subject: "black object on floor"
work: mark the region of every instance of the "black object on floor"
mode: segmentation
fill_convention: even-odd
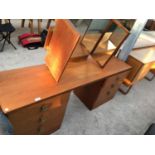
[[[0,51],[2,52],[4,48],[6,41],[14,47],[15,50],[16,48],[13,44],[10,39],[11,35],[11,33],[15,31],[15,29],[11,23],[10,24],[10,20],[9,23],[4,24],[0,24],[0,41],[3,41],[4,40],[2,47]]]
[[[1,112],[0,113],[0,135],[8,135],[13,134],[13,128],[11,124],[5,115]]]
[[[145,135],[155,135],[155,124],[151,124],[151,125],[145,133]]]

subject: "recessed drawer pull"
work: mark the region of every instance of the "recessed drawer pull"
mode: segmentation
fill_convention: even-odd
[[[116,86],[113,84],[112,83],[111,88],[114,88]]]
[[[42,129],[41,131],[41,127],[39,127],[37,131],[39,132],[37,133],[41,133]]]
[[[40,118],[39,122],[42,123],[46,122],[46,119],[44,118]]]
[[[48,110],[48,107],[46,106],[42,106],[41,108],[41,112],[42,111],[44,112]]]
[[[37,131],[39,135],[40,133],[40,135],[43,134],[44,131],[42,127],[39,127]]]
[[[120,77],[116,77],[116,81],[118,81],[122,79]]]
[[[110,95],[110,91],[108,91],[107,93],[108,97]]]

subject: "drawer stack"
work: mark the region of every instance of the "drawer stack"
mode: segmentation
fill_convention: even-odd
[[[127,72],[120,73],[112,76],[104,80],[93,83],[90,85],[84,86],[76,89],[74,92],[83,103],[91,110],[99,106],[113,98],[121,84],[125,77],[128,75],[129,71],[125,71]]]
[[[8,113],[8,117],[14,128],[14,133],[20,135],[25,135],[45,134],[49,134],[55,131],[60,128],[65,112],[70,93],[66,93],[58,96],[54,97],[44,100],[42,100],[31,105]]]

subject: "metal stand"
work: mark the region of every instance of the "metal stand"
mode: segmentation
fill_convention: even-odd
[[[8,34],[7,32],[5,36],[4,33],[1,33],[3,37],[4,38],[0,41],[4,40],[2,47],[0,51],[1,53],[3,50],[6,42],[7,40],[8,44],[11,44],[14,48],[15,50],[16,48],[12,42],[10,40],[10,35],[11,33],[9,31]]]

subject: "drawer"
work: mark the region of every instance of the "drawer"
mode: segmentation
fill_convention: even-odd
[[[41,118],[37,120],[39,121],[30,122],[26,122],[18,124],[19,123],[14,123],[14,130],[15,134],[22,135],[28,135],[35,134],[33,135],[42,134],[49,134],[53,132],[61,126],[62,118],[62,116],[60,119],[60,116],[56,118],[54,118],[50,116],[47,117],[41,117]]]
[[[44,100],[33,104],[33,105],[19,109],[8,114],[8,117],[10,120],[11,121],[21,122],[26,121],[36,120],[43,114],[47,112],[51,109],[61,108],[59,107],[61,107],[61,103],[59,97],[55,97],[55,98]]]
[[[129,71],[125,71],[125,72],[120,73],[107,78],[85,86],[83,86],[74,90],[75,95],[87,106],[90,110],[104,103],[109,100],[114,96],[118,89],[120,85],[123,81],[126,76],[128,75]]]
[[[127,71],[128,72],[124,72],[113,76],[108,78],[102,85],[102,89],[101,89],[95,104],[94,103],[94,107],[96,107],[113,98],[117,91],[120,86],[120,85],[123,81],[126,76],[127,76],[129,72]]]
[[[60,127],[61,124],[64,116],[70,93],[66,93],[59,96],[55,97],[51,99],[44,100],[34,104],[28,107],[22,108],[13,112],[8,113],[8,117],[13,126],[16,135],[17,134],[37,134],[41,133],[44,134],[48,133],[45,131],[51,131],[51,134],[56,128]],[[40,130],[41,126],[43,128],[44,132]]]

